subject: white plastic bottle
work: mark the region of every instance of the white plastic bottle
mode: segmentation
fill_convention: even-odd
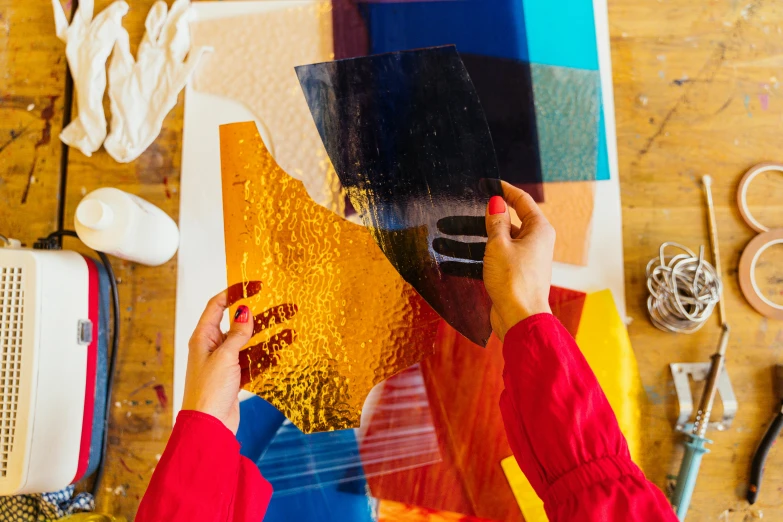
[[[75,230],[80,239],[89,247],[123,259],[151,266],[159,266],[172,258],[178,249],[179,233],[176,223],[161,209],[138,197],[115,188],[99,188],[86,195],[78,205],[75,215]]]

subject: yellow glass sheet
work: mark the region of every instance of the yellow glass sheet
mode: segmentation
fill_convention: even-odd
[[[626,438],[632,458],[638,462],[641,449],[641,418],[645,397],[636,360],[625,325],[617,310],[610,289],[587,295],[577,335],[576,342],[596,376],[616,416],[621,430]],[[548,520],[541,501],[520,469],[515,459],[512,455],[502,461],[501,465],[525,518],[526,522],[543,522]]]
[[[271,403],[305,433],[358,427],[364,400],[373,386],[432,354],[439,317],[400,276],[386,258],[365,227],[353,224],[311,201],[302,183],[286,174],[271,157],[253,122],[220,126],[220,144],[228,285],[261,280],[264,289],[247,301],[255,316],[282,304],[295,305],[298,311],[282,323],[264,328],[239,357],[250,357],[250,383],[245,387]],[[291,341],[266,342],[283,328],[293,330]]]

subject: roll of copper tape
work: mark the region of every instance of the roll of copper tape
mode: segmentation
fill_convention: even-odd
[[[763,316],[773,319],[783,319],[783,305],[776,304],[763,295],[756,281],[755,272],[757,261],[768,247],[778,244],[783,244],[783,229],[775,229],[762,233],[752,239],[745,249],[740,259],[738,272],[741,291],[751,306]]]
[[[737,194],[737,204],[740,212],[745,222],[754,230],[759,233],[768,232],[770,229],[759,222],[753,217],[748,208],[747,203],[747,193],[748,187],[755,177],[763,172],[776,171],[783,173],[783,164],[771,163],[761,163],[751,168],[743,177],[740,182]]]

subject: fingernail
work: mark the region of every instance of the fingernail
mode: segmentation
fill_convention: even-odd
[[[506,206],[505,202],[501,196],[493,196],[490,200],[488,206],[489,214],[492,215],[503,213],[506,211]]]
[[[242,323],[246,323],[249,319],[249,308],[244,305],[240,305],[237,309],[234,318],[235,322]]]

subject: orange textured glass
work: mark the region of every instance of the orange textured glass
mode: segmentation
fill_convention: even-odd
[[[440,318],[392,267],[365,227],[351,223],[311,201],[301,182],[289,176],[276,163],[260,138],[254,122],[220,126],[220,146],[228,285],[261,281],[263,288],[245,302],[265,325],[240,355],[242,365],[250,371],[245,388],[268,400],[305,433],[358,427],[364,401],[373,386],[432,354]],[[264,311],[284,307],[291,312],[277,315],[280,321],[263,319]]]

